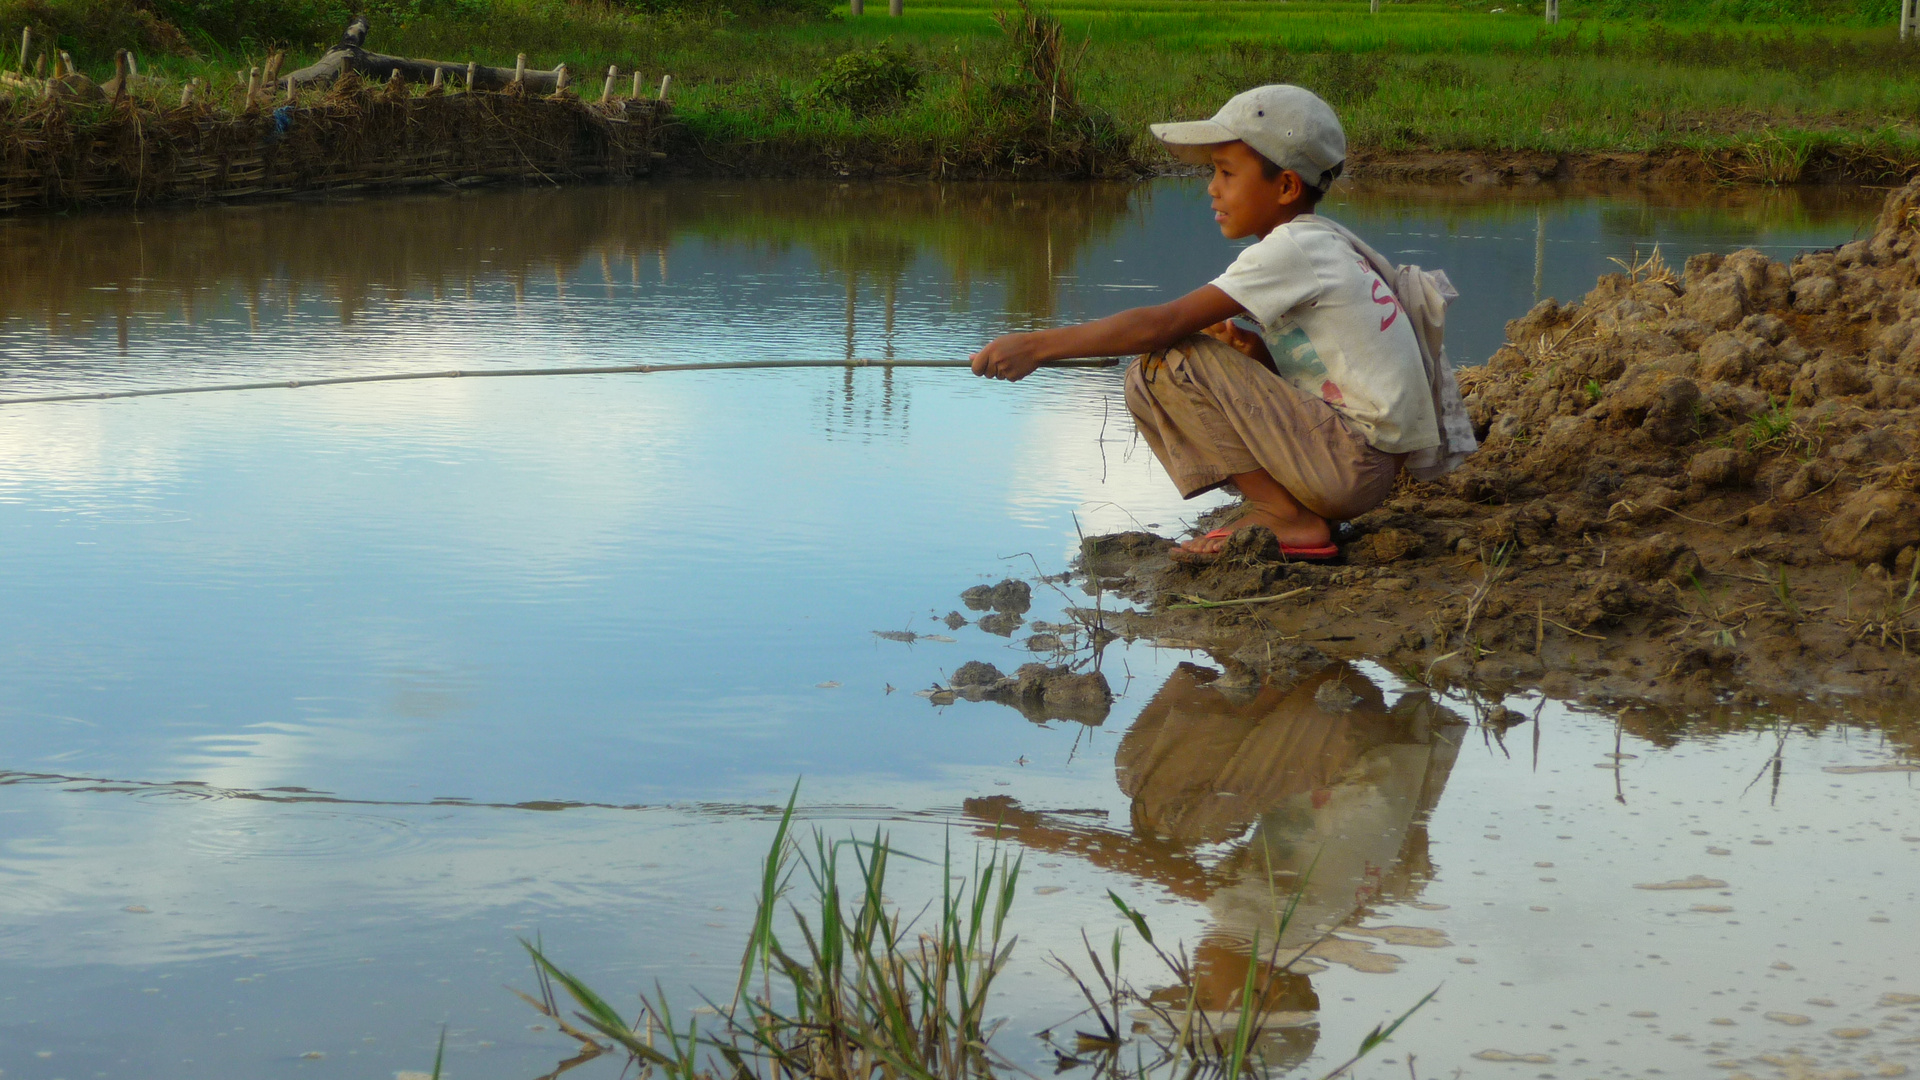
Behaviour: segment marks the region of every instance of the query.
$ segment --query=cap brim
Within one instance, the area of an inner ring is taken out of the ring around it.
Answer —
[[[1211,148],[1220,144],[1237,141],[1240,137],[1223,125],[1212,120],[1149,125],[1152,134],[1177,158],[1187,163],[1205,165],[1211,162]]]

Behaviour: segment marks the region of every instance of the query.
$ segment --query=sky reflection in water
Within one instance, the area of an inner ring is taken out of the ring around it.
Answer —
[[[387,385],[13,409],[0,435],[0,986],[0,1067],[6,1077],[386,1074],[425,1066],[443,1019],[462,1075],[538,1076],[565,1052],[498,984],[526,982],[514,935],[537,933],[606,990],[726,984],[769,816],[799,775],[807,820],[836,833],[881,821],[918,854],[1008,828],[1029,859],[1009,1005],[1023,1031],[1072,1012],[1044,956],[1115,927],[1108,887],[1145,906],[1162,935],[1196,943],[1207,993],[1238,983],[1248,935],[1273,914],[1265,873],[1320,859],[1295,934],[1361,914],[1350,946],[1287,984],[1276,1054],[1327,1063],[1443,979],[1448,987],[1397,1043],[1431,1072],[1511,1070],[1472,1053],[1547,1054],[1567,1076],[1674,1067],[1800,1045],[1825,1064],[1914,1060],[1920,1013],[1879,995],[1916,992],[1920,822],[1910,773],[1822,773],[1912,758],[1912,722],[1809,711],[1777,741],[1774,717],[1628,715],[1616,759],[1614,720],[1549,706],[1502,748],[1376,667],[1327,669],[1288,691],[1223,692],[1183,653],[1115,645],[1102,664],[1123,696],[1104,725],[1035,724],[994,705],[934,709],[912,694],[970,658],[1015,667],[1025,642],[960,628],[953,643],[880,641],[872,630],[934,631],[966,585],[1064,567],[1075,532],[1190,518],[1126,424],[1115,372],[1059,372],[1010,388],[943,372],[866,370]],[[1002,328],[1101,314],[1204,281],[1232,252],[1196,230],[1206,206],[1190,182],[1152,188],[774,185],[593,189],[0,223],[0,395],[385,370],[726,358],[955,355]],[[1333,210],[1392,252],[1452,270],[1466,296],[1454,325],[1456,355],[1478,360],[1539,288],[1563,297],[1657,238],[1669,251],[1846,240],[1866,210],[1746,192],[1694,210],[1520,194],[1359,192]],[[1633,890],[1698,872],[1727,880],[1726,891]],[[1312,695],[1328,679],[1355,690],[1354,708],[1330,713]],[[1029,618],[1057,619],[1065,599],[1042,587]],[[349,220],[387,244],[341,250]],[[1811,1014],[1805,1028],[1762,1020],[1767,1010]],[[1759,773],[1782,744],[1778,791]],[[902,894],[935,884],[908,869]]]

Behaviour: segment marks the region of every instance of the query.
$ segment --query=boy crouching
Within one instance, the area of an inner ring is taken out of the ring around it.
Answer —
[[[1141,432],[1185,499],[1231,483],[1246,500],[1240,513],[1225,526],[1181,546],[1190,558],[1216,554],[1235,531],[1259,525],[1271,529],[1291,559],[1325,559],[1337,556],[1330,525],[1382,503],[1410,454],[1440,460],[1472,451],[1471,431],[1456,414],[1458,393],[1435,339],[1426,353],[1402,301],[1382,274],[1395,272],[1350,232],[1313,211],[1344,165],[1347,144],[1337,117],[1325,101],[1297,86],[1273,85],[1238,94],[1209,121],[1153,125],[1153,132],[1177,157],[1214,168],[1208,191],[1218,227],[1227,239],[1257,237],[1218,278],[1178,299],[1084,324],[999,337],[971,357],[975,374],[1011,380],[1023,378],[1046,360],[1144,352],[1126,374],[1126,401]],[[1449,291],[1430,296],[1436,328]],[[1232,321],[1249,315],[1258,332]]]

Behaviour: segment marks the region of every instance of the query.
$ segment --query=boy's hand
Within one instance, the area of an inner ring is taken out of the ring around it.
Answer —
[[[970,357],[972,370],[975,375],[1012,381],[1017,381],[1032,373],[1039,365],[1040,361],[1033,346],[1032,334],[1010,334],[996,339]]]
[[[1277,374],[1277,369],[1270,352],[1263,338],[1228,319],[1207,327],[1201,332],[1227,344]]]
[[[1264,342],[1256,335],[1230,320],[1226,320],[1207,327],[1201,333],[1227,344],[1246,355],[1257,360],[1263,359],[1261,354],[1265,352]]]

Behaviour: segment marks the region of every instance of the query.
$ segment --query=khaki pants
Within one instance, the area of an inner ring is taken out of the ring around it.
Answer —
[[[1233,474],[1264,470],[1307,509],[1329,520],[1346,520],[1373,508],[1389,496],[1403,457],[1374,449],[1325,400],[1304,395],[1256,361],[1217,339],[1196,335],[1174,346],[1139,358],[1128,370],[1125,383],[1126,402],[1138,428],[1184,497],[1191,498],[1225,484]]]

